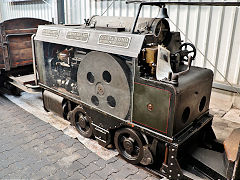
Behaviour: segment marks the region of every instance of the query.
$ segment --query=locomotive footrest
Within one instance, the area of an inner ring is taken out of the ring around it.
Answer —
[[[190,163],[194,168],[205,176],[211,179],[231,179],[235,180],[240,178],[240,129],[235,129],[228,138],[224,141],[223,146],[224,144],[224,151],[222,152],[215,151],[208,149],[202,148],[200,147],[195,149],[195,150],[191,155],[190,159],[189,160]]]
[[[39,86],[35,85],[35,75],[33,74],[29,74],[31,75],[26,75],[17,77],[11,76],[8,78],[10,79],[9,83],[18,88],[26,92],[31,93],[37,93],[42,91],[40,90]]]

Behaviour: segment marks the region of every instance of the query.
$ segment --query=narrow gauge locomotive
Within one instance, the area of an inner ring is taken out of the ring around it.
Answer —
[[[14,78],[20,75],[29,75],[33,73],[33,62],[32,53],[31,36],[36,33],[38,25],[50,24],[50,22],[41,19],[31,18],[14,18],[16,19],[11,19],[4,21],[0,23],[0,87],[4,86],[5,82],[9,82],[9,77]],[[31,79],[34,81],[34,78]]]
[[[224,145],[216,142],[216,138],[211,126],[213,117],[209,113],[209,104],[213,78],[213,72],[209,69],[190,66],[196,55],[196,50],[193,44],[187,43],[182,43],[179,32],[171,32],[167,18],[165,4],[161,2],[153,2],[149,3],[141,3],[137,18],[92,16],[84,25],[75,26],[59,25],[51,25],[39,26],[37,33],[33,38],[34,46],[34,57],[36,61],[36,67],[39,74],[39,84],[43,89],[43,98],[45,110],[54,112],[71,121],[81,135],[94,138],[103,146],[114,145],[125,160],[133,164],[141,164],[158,170],[163,175],[170,179],[186,179],[187,175],[183,169],[188,169],[190,164],[198,173],[214,179],[237,179],[239,175],[239,143],[235,142],[235,150],[231,151],[234,142],[225,141]],[[151,5],[160,7],[160,18],[138,18],[143,5]],[[234,137],[239,137],[239,133],[236,129]]]

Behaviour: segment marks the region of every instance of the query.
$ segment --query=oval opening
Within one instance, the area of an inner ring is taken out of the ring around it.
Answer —
[[[201,112],[204,108],[206,104],[206,98],[207,97],[203,96],[200,102],[199,107],[199,111]]]
[[[99,101],[97,97],[96,96],[92,96],[91,99],[92,103],[97,106],[99,105]]]
[[[182,117],[182,122],[185,123],[188,121],[190,113],[190,108],[188,107],[186,107],[183,112]]]
[[[108,96],[107,99],[107,103],[108,103],[110,107],[115,107],[116,105],[116,101],[114,97],[110,96]]]
[[[94,83],[94,79],[95,80],[93,73],[92,75],[92,72],[88,72],[87,74],[87,78],[90,83]]]
[[[103,79],[105,82],[110,83],[111,81],[111,73],[110,75],[109,71],[104,71],[102,75]]]

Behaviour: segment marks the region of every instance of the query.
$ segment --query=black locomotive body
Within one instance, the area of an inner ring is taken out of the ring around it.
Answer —
[[[196,49],[192,44],[186,43],[181,44],[180,32],[171,32],[167,20],[163,18],[136,18],[133,29],[129,26],[134,22],[132,18],[114,17],[100,17],[96,16],[88,20],[85,25],[77,26],[52,25],[40,26],[34,39],[34,51],[39,77],[39,84],[43,89],[44,106],[46,110],[52,111],[69,120],[83,136],[96,138],[100,144],[106,147],[111,143],[115,146],[124,159],[131,163],[151,166],[170,179],[183,179],[187,177],[182,168],[188,169],[186,158],[190,161],[196,161],[199,169],[209,165],[198,158],[200,152],[225,155],[223,145],[216,142],[216,138],[211,126],[213,117],[209,113],[209,105],[213,76],[212,70],[190,66],[196,55]],[[229,163],[239,169],[237,157],[233,162],[226,160],[227,168],[220,172],[210,167],[209,172],[204,172],[208,177],[221,178],[234,177],[238,174],[229,167]],[[168,67],[168,72],[162,72]],[[160,8],[162,4],[156,3]]]

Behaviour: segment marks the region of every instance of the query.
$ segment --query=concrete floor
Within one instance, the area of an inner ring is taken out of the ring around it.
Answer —
[[[231,133],[233,129],[240,128],[240,109],[236,105],[240,102],[236,102],[237,97],[233,99],[233,96],[229,93],[218,90],[213,90],[212,93],[210,105],[210,113],[215,116],[214,117],[213,124],[213,128],[219,141],[223,142]]]
[[[109,157],[112,153],[108,153],[102,156],[104,157],[108,157],[108,160],[103,159],[98,155],[87,148],[75,138],[71,138],[62,131],[54,127],[49,123],[42,121],[37,117],[26,111],[4,97],[0,95],[0,160],[0,179],[40,179],[67,179],[72,180],[89,179],[93,180],[114,179],[157,180],[159,178],[140,168],[128,163],[119,157]]]

